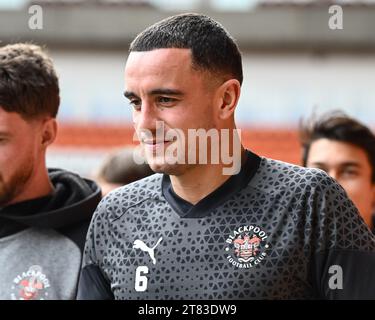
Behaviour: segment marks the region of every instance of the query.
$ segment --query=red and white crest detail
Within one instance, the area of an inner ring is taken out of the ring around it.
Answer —
[[[48,289],[50,285],[49,281],[45,274],[42,273],[42,268],[37,265],[32,265],[27,271],[17,275],[13,281],[12,291],[11,296],[12,300],[45,300],[48,296]]]
[[[261,239],[256,236],[252,237],[251,239],[248,234],[244,234],[243,239],[240,234],[233,242],[235,249],[235,253],[238,258],[239,262],[248,262],[254,258],[257,254],[260,249],[259,248],[261,240]]]
[[[262,261],[266,255],[265,249],[270,248],[266,241],[268,237],[264,231],[257,226],[250,225],[248,226],[242,226],[233,231],[229,236],[226,241],[227,246],[226,246],[225,250],[228,254],[227,259],[231,264],[239,268],[250,268],[256,265]]]

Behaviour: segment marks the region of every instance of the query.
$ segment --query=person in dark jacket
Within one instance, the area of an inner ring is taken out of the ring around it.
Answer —
[[[51,60],[39,46],[21,43],[0,47],[0,266],[0,299],[29,300],[56,299],[75,299],[84,241],[92,214],[101,197],[100,188],[92,181],[84,179],[76,174],[59,169],[46,169],[46,151],[55,139],[57,131],[56,117],[60,103],[58,79]]]

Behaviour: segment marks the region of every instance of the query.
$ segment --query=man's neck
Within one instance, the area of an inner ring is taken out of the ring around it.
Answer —
[[[218,164],[216,165],[199,165],[189,170],[185,174],[177,176],[171,175],[170,178],[173,189],[176,194],[183,199],[195,205],[197,203],[215,190],[227,181],[232,176],[223,174],[224,164]],[[245,149],[241,148],[241,165],[243,164],[246,158],[246,153]]]
[[[48,176],[47,168],[43,174],[39,173],[38,177],[34,176],[27,182],[21,192],[8,203],[5,205],[11,205],[17,203],[42,197],[49,195],[53,192],[53,186]]]

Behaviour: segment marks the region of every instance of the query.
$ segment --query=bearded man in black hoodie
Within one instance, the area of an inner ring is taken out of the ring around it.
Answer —
[[[84,179],[73,173],[57,169],[46,169],[46,150],[55,139],[57,131],[56,117],[60,101],[58,80],[51,60],[39,46],[28,44],[14,44],[0,48],[0,272],[0,299],[75,299],[84,242],[89,222],[101,196],[100,188],[92,181]]]

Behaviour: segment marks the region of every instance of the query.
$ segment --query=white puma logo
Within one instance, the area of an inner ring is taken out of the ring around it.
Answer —
[[[151,248],[150,248],[141,240],[135,240],[133,244],[133,248],[142,250],[143,251],[148,253],[154,265],[155,263],[156,265],[156,260],[154,255],[154,251],[155,249],[159,244],[162,240],[162,237],[160,237],[155,245]]]

